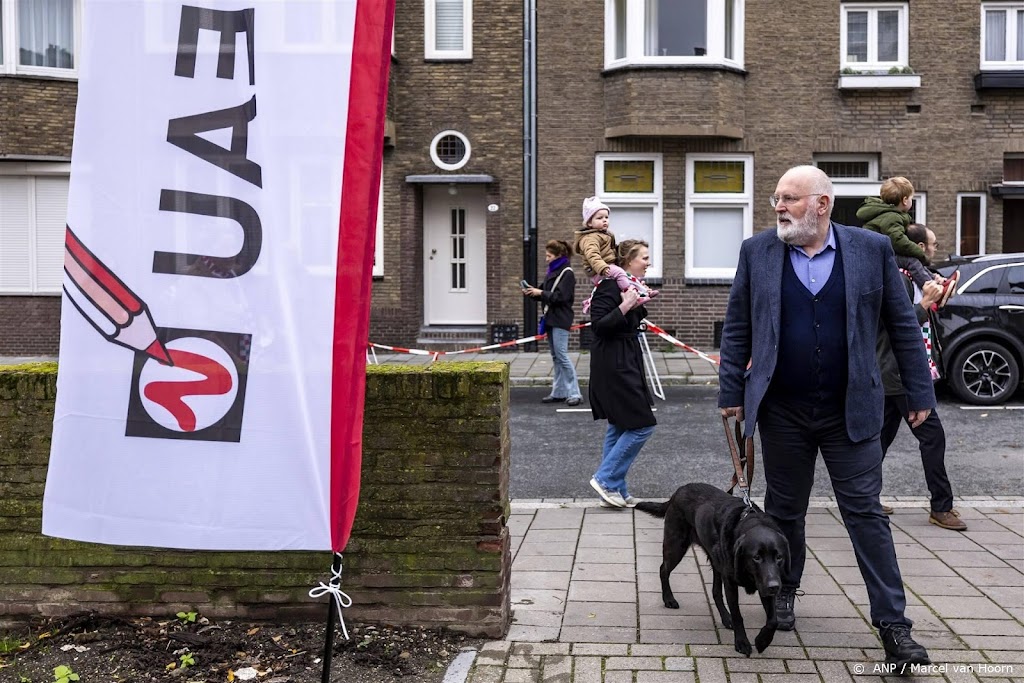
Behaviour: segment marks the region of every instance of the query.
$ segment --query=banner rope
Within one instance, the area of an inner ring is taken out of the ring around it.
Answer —
[[[439,356],[447,356],[474,353],[515,346],[547,339],[547,333],[489,345],[477,347],[447,351],[434,351],[387,345],[372,342],[368,342],[368,353],[372,354],[374,365],[377,361],[375,350],[381,350],[414,355],[431,356],[431,362],[438,360]],[[696,354],[700,358],[717,366],[720,362],[718,358],[680,341],[652,322],[648,319],[644,319],[644,323],[649,331],[673,345],[677,347]],[[569,330],[576,330],[591,326],[591,322],[572,325]]]
[[[342,570],[341,565],[341,553],[335,553],[338,560],[336,568],[332,566],[331,573],[331,577],[327,585],[321,581],[318,586],[309,591],[309,596],[315,599],[329,594],[333,599],[337,607],[337,612],[343,634],[346,640],[350,638],[343,618],[342,609],[351,606],[353,601],[340,587]]]

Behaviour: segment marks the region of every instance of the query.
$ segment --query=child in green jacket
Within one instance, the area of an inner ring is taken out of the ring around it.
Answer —
[[[959,271],[954,272],[950,278],[944,278],[926,269],[927,258],[923,250],[907,236],[907,228],[912,221],[909,211],[913,201],[914,187],[906,177],[894,177],[884,181],[880,189],[880,197],[868,197],[856,213],[857,217],[865,222],[863,227],[888,236],[892,243],[898,265],[909,273],[914,282],[922,289],[927,282],[936,281],[943,285],[943,293],[939,303],[940,307],[944,305],[954,291],[959,275]]]

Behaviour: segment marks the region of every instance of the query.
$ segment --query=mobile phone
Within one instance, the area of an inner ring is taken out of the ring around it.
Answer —
[[[520,280],[520,285],[522,289],[527,289],[531,287],[531,285],[524,279]]]

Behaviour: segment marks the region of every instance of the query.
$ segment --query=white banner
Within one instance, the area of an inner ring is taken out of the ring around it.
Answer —
[[[373,225],[379,169],[390,28],[386,0],[193,0],[84,0],[81,70],[70,187],[57,403],[42,522],[44,534],[96,542],[203,549],[342,549],[357,493],[363,374]],[[350,100],[350,85],[361,66],[377,82]],[[349,222],[339,250],[339,216],[350,202]],[[339,282],[347,286],[338,302],[334,293]]]

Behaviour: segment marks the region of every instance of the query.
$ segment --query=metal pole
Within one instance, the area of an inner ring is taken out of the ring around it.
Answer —
[[[537,238],[536,155],[536,7],[535,0],[526,0],[524,9],[523,98],[524,156],[524,201],[523,212],[524,222],[523,279],[534,285],[538,285],[537,262],[538,251]],[[538,320],[536,301],[524,296],[524,337],[536,334]],[[536,341],[524,345],[524,350],[537,351]]]
[[[338,610],[334,596],[329,594],[327,606],[328,610],[323,658],[322,683],[330,683],[330,672],[332,662],[336,615]],[[333,557],[332,566],[332,576],[337,576],[341,570],[341,563],[342,557],[340,553],[335,553]]]

